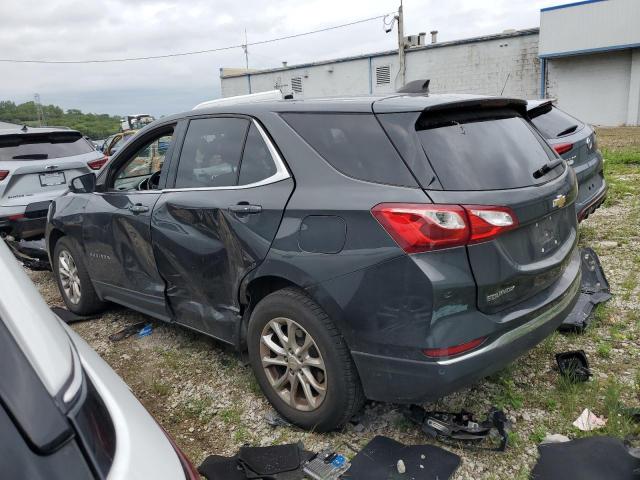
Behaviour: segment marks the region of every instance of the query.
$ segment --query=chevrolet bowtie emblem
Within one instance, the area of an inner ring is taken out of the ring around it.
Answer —
[[[556,196],[556,197],[552,202],[552,206],[556,208],[563,208],[566,203],[566,196],[561,194],[560,194]]]

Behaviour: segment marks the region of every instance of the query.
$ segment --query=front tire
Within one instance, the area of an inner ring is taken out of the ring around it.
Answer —
[[[285,288],[267,296],[258,303],[253,311],[248,325],[247,340],[250,360],[255,375],[266,397],[280,414],[293,423],[305,429],[321,432],[342,427],[361,407],[364,400],[360,380],[344,339],[328,316],[311,298],[295,288]]]
[[[53,257],[53,270],[59,290],[67,308],[72,312],[79,315],[88,315],[96,313],[103,309],[106,304],[98,298],[79,250],[73,240],[67,237],[63,237],[55,245]]]

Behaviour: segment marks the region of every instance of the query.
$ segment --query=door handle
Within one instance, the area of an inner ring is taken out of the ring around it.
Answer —
[[[240,216],[244,215],[261,213],[262,209],[261,205],[253,205],[245,203],[240,203],[229,207],[229,211],[235,214]]]
[[[145,205],[139,204],[135,204],[131,206],[130,205],[129,209],[131,212],[136,214],[139,213],[149,212],[149,207]]]

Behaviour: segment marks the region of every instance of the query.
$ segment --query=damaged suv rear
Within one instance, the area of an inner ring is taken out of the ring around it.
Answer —
[[[362,404],[362,399],[410,403],[436,399],[503,367],[555,330],[576,301],[580,280],[575,203],[577,192],[576,175],[548,145],[526,117],[526,101],[457,95],[395,96],[214,105],[162,119],[144,129],[116,155],[99,177],[78,178],[68,193],[53,202],[47,229],[48,249],[63,298],[72,312],[87,314],[112,301],[248,349],[252,367],[263,392],[280,413],[299,426],[320,431],[342,426]],[[160,140],[168,146],[161,161],[152,162],[144,152]]]

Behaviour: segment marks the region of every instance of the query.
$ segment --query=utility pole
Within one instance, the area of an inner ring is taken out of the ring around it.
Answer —
[[[248,71],[249,67],[248,52],[248,48],[247,31],[245,27],[245,42],[243,46],[242,47],[244,51],[245,55],[246,70]]]
[[[405,42],[404,38],[403,17],[403,11],[402,0],[401,0],[400,4],[396,18],[398,23],[398,48],[399,70],[399,74],[400,88],[405,87]]]
[[[40,127],[44,126],[46,123],[42,106],[40,96],[37,92],[34,95],[34,101],[36,109],[37,116],[38,122]]]

